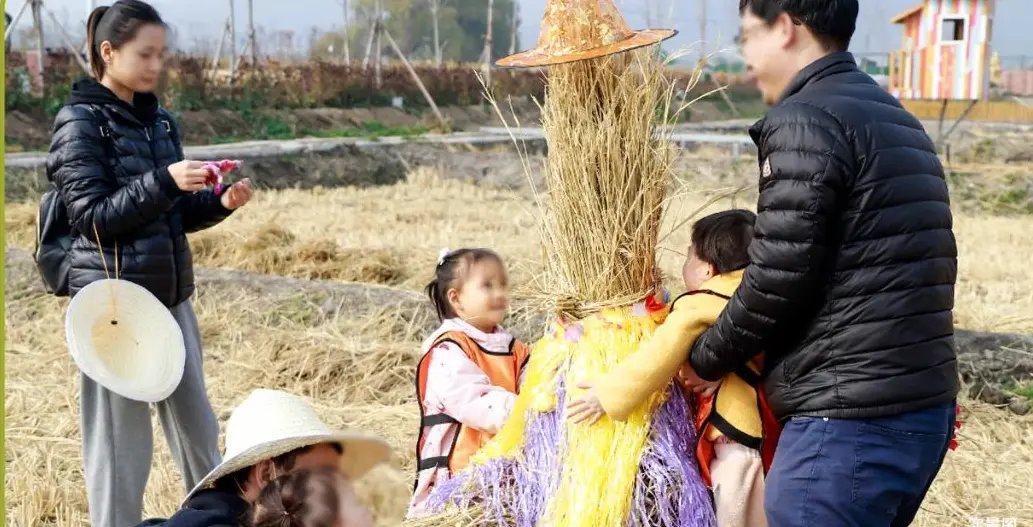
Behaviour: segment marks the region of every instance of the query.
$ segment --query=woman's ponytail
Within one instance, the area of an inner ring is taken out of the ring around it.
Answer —
[[[88,58],[92,74],[96,80],[100,81],[104,75],[105,65],[103,60],[100,55],[99,42],[97,42],[97,30],[102,17],[108,10],[109,6],[101,6],[94,9],[90,14],[87,21],[87,30]]]
[[[135,38],[140,27],[147,24],[154,24],[165,27],[165,23],[153,6],[141,0],[118,0],[110,6],[103,6],[95,8],[90,14],[87,21],[88,58],[93,76],[98,82],[102,79],[105,73],[106,66],[100,52],[101,43],[107,41],[113,49],[119,49],[128,42]]]

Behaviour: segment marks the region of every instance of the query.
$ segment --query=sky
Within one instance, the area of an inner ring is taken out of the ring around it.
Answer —
[[[342,0],[253,0],[255,24],[268,29],[290,29],[300,36],[308,35],[313,27],[330,31],[341,25],[343,17]],[[151,0],[167,21],[174,25],[184,44],[194,38],[217,38],[229,9],[229,1],[235,1],[238,36],[243,40],[245,32],[247,0]],[[679,30],[679,35],[667,43],[668,48],[675,50],[698,45],[700,34],[700,0],[616,0],[631,26],[643,29],[647,20],[647,2],[659,7],[653,17],[654,24]],[[900,29],[888,21],[891,16],[915,4],[920,0],[862,0],[857,32],[850,49],[857,55],[884,54],[900,45]],[[1028,0],[999,0],[993,30],[993,45],[1002,57],[1029,55],[1028,62],[1033,63],[1033,39],[1024,34],[1022,19],[1030,20],[1033,13],[1033,3]],[[708,5],[708,51],[732,49],[738,21],[737,3],[733,0],[709,0]],[[532,46],[537,38],[539,22],[548,0],[519,0],[523,23],[520,34],[524,47]],[[44,0],[44,5],[55,13],[58,19],[71,24],[84,24],[90,0]],[[25,0],[7,0],[7,10],[13,17]],[[27,26],[31,19],[27,12],[19,26]],[[95,0],[98,5],[111,3]]]

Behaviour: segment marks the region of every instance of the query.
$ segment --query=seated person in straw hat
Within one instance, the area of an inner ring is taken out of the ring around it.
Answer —
[[[233,411],[226,425],[226,450],[223,462],[210,472],[187,496],[180,510],[168,519],[150,519],[137,526],[192,527],[247,527],[253,506],[266,484],[296,470],[335,467],[349,480],[362,476],[375,466],[387,460],[390,454],[390,447],[384,442],[370,436],[331,430],[302,398],[277,390],[260,389],[253,392]]]

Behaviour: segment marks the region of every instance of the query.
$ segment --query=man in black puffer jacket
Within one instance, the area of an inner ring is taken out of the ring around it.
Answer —
[[[858,0],[740,0],[742,54],[772,110],[749,130],[759,150],[760,192],[751,261],[738,290],[714,325],[695,343],[689,359],[701,390],[759,353],[765,353],[764,388],[775,416],[784,423],[774,464],[768,477],[765,506],[770,526],[905,526],[912,520],[947,451],[953,428],[958,381],[952,319],[957,257],[947,185],[935,147],[919,122],[857,65],[847,50],[858,12]]]

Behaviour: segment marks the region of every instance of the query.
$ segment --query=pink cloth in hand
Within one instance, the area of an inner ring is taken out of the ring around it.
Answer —
[[[217,197],[221,194],[224,175],[240,168],[242,161],[236,160],[224,160],[220,161],[213,161],[205,162],[203,166],[210,173],[206,184],[214,186],[214,192]]]

